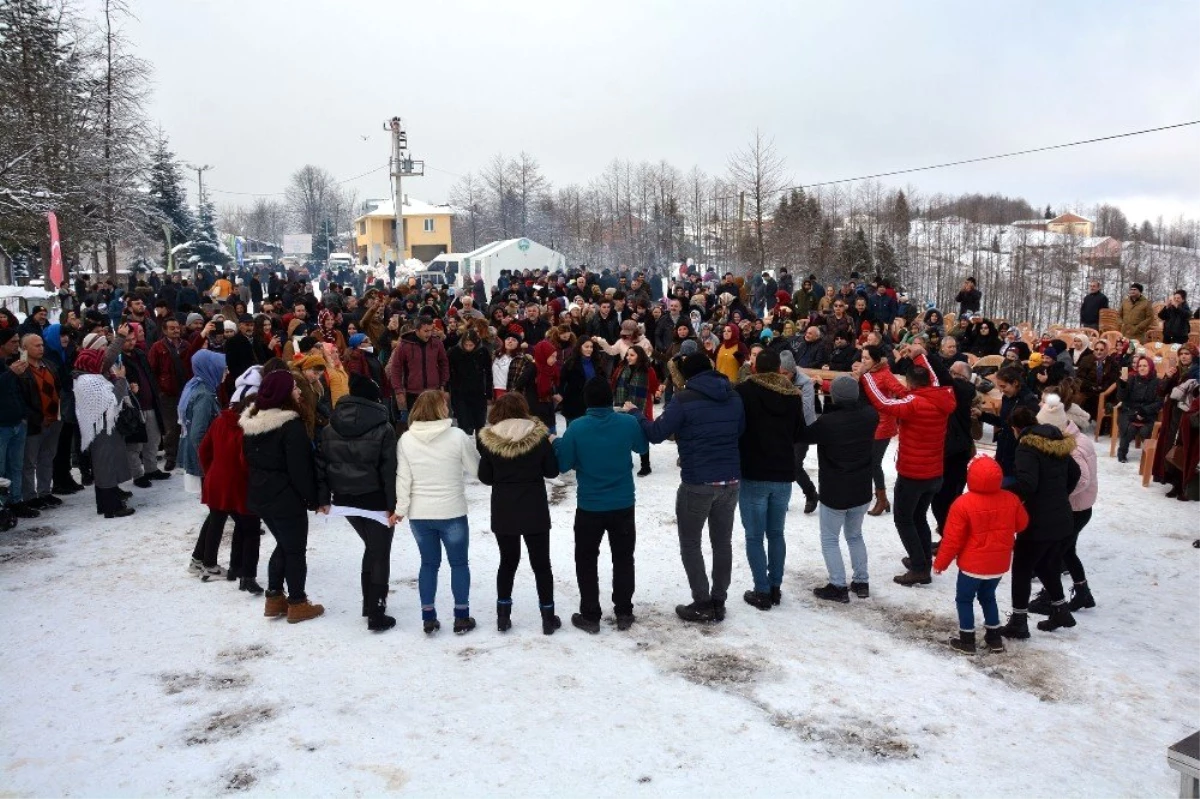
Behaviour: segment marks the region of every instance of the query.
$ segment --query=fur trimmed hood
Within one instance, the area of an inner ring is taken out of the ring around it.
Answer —
[[[290,420],[299,418],[298,414],[294,411],[279,408],[260,410],[251,417],[252,406],[242,412],[238,423],[246,436],[259,435],[271,432],[280,428]]]
[[[765,388],[783,395],[794,396],[798,396],[800,392],[790,379],[786,375],[779,373],[770,373],[768,374],[751,374],[748,380]]]
[[[495,455],[511,459],[527,454],[539,445],[548,435],[548,430],[542,422],[534,419],[510,419],[482,428],[479,433],[479,443]]]
[[[1073,437],[1064,437],[1062,433],[1058,428],[1048,425],[1037,425],[1030,428],[1021,436],[1018,446],[1026,446],[1051,457],[1060,458],[1069,458],[1076,445]]]

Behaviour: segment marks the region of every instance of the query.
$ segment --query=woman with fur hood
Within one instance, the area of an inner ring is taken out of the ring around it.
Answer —
[[[1022,499],[1029,515],[1029,524],[1015,545],[1012,569],[1012,615],[1001,631],[1005,638],[1023,639],[1029,637],[1028,614],[1032,578],[1036,575],[1047,592],[1052,606],[1048,620],[1038,623],[1038,630],[1049,631],[1075,625],[1062,588],[1060,572],[1063,558],[1073,527],[1073,516],[1069,498],[1080,481],[1082,471],[1071,455],[1076,445],[1074,439],[1066,436],[1056,427],[1038,423],[1035,411],[1022,405],[1011,412],[1009,422],[1017,439],[1013,476],[1006,478],[1005,485]]]
[[[502,632],[511,628],[512,588],[516,571],[520,563],[522,537],[535,575],[543,633],[550,635],[561,626],[561,619],[555,614],[553,576],[550,559],[549,537],[551,524],[544,480],[558,477],[559,468],[546,426],[539,420],[530,417],[528,405],[520,394],[506,394],[494,403],[488,415],[488,425],[480,431],[478,447],[480,455],[478,477],[483,484],[491,486],[491,526],[501,555],[497,576],[497,629]]]

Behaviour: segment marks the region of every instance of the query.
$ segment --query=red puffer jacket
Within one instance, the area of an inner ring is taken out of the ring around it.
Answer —
[[[990,457],[977,457],[969,466],[967,478],[968,492],[956,499],[950,508],[934,565],[936,571],[944,571],[956,557],[961,571],[971,576],[991,578],[1005,574],[1010,568],[1015,535],[1026,528],[1030,519],[1023,504],[1015,494],[1001,488],[1003,473],[998,463]]]
[[[246,514],[250,513],[246,505],[249,476],[243,448],[243,432],[240,426],[238,413],[226,407],[211,424],[199,448],[199,458],[204,474],[202,486],[202,501],[210,510]]]
[[[907,388],[897,380],[887,364],[881,364],[879,369],[866,373],[862,376],[861,383],[864,393],[879,399],[890,399],[904,397],[908,392]],[[877,440],[890,439],[898,433],[898,426],[896,417],[880,413],[874,437]]]
[[[949,416],[955,410],[956,404],[953,388],[936,386],[937,379],[931,368],[929,374],[935,385],[913,390],[901,398],[891,399],[867,391],[867,397],[881,415],[891,415],[899,421],[899,440],[897,470],[900,475],[910,479],[925,480],[943,476],[943,456]],[[925,365],[924,355],[917,359],[918,364]]]

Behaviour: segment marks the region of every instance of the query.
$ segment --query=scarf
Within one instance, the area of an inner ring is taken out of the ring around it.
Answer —
[[[336,327],[331,327],[326,330],[326,321],[336,322],[336,317],[330,310],[322,310],[318,315],[318,335],[323,343],[337,344],[337,332]]]
[[[596,377],[596,371],[594,362],[588,358],[581,358],[580,362],[584,377],[585,383]]]
[[[613,406],[619,408],[627,401],[633,402],[640,411],[644,412],[648,393],[648,376],[645,370],[635,370],[631,368],[627,364],[623,364],[615,382],[613,396]]]
[[[81,443],[81,450],[86,452],[97,435],[104,433],[110,434],[114,431],[119,409],[119,405],[112,385],[98,374],[84,373],[76,377],[74,384],[75,408],[76,418],[80,429]]]
[[[199,385],[206,385],[215,395],[220,384],[226,369],[225,355],[208,350],[199,350],[193,355],[192,362],[194,377],[185,385],[180,397],[178,407],[178,419],[181,429],[181,434],[186,432],[186,423],[185,416],[192,394]]]

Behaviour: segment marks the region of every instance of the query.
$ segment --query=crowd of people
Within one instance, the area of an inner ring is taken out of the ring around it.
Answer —
[[[1196,499],[1199,352],[1187,339],[1191,311],[1180,289],[1159,312],[1164,340],[1180,345],[1165,371],[1136,348],[1155,318],[1139,284],[1132,284],[1120,310],[1122,330],[1115,347],[1084,332],[1026,342],[1016,327],[981,316],[983,295],[970,277],[956,296],[958,320],[948,331],[941,311],[876,278],[823,286],[814,275],[795,283],[786,269],[744,278],[683,265],[667,282],[624,271],[504,274],[489,288],[478,278],[459,291],[410,279],[395,287],[351,273],[319,275],[262,270],[76,285],[63,293],[58,323],[37,307],[24,322],[0,311],[0,475],[8,480],[6,516],[33,519],[90,484],[98,513],[112,519],[134,514],[133,494],[167,480],[184,483],[207,508],[187,569],[204,582],[227,581],[265,601],[264,615],[298,624],[324,612],[307,594],[307,539],[311,513],[343,515],[362,541],[362,614],[372,632],[396,625],[387,607],[393,529],[406,520],[420,551],[418,590],[424,632],[439,630],[435,591],[443,552],[450,567],[454,633],[472,631],[467,482],[491,486],[490,524],[500,555],[495,594],[497,629],[510,630],[522,542],[533,570],[543,633],[561,628],[555,606],[547,484],[576,483],[575,568],[581,602],[571,624],[592,634],[602,628],[597,561],[606,534],[613,563],[612,610],[619,631],[635,624],[636,475],[649,475],[655,459],[676,458],[680,479],[675,506],[681,559],[692,596],[675,611],[686,622],[724,621],[732,573],[734,520],[740,518],[752,580],[743,601],[765,612],[782,602],[788,509],[793,483],[801,487],[804,514],[817,513],[828,581],[812,594],[839,604],[871,596],[863,517],[891,514],[906,553],[896,585],[925,586],[957,559],[958,651],[975,652],[974,603],[982,605],[987,647],[1002,652],[1005,638],[1028,638],[1028,613],[1045,615],[1041,631],[1075,626],[1074,612],[1096,606],[1077,547],[1097,497],[1096,455],[1089,434],[1102,410],[1120,405],[1119,460],[1160,421],[1153,474],[1178,500]],[[1093,326],[1108,302],[1094,281],[1081,306],[1081,327]],[[995,589],[1011,569],[1011,615],[1001,626]],[[262,587],[257,566],[264,527],[275,540]],[[883,463],[895,438],[897,475],[890,498]],[[224,529],[233,518],[229,566],[217,563]],[[994,457],[978,455],[986,423],[994,436]],[[973,370],[971,361],[1000,355],[1001,365]],[[804,462],[815,446],[817,481]],[[851,557],[847,578],[841,538]]]

